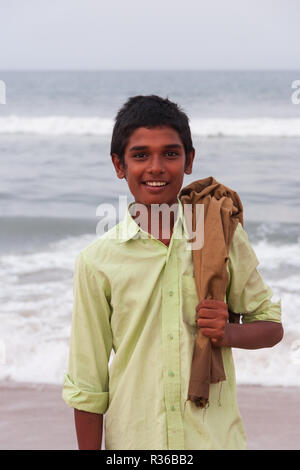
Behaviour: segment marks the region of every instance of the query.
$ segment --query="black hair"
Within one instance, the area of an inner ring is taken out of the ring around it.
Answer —
[[[194,149],[189,124],[189,118],[181,108],[175,103],[166,98],[162,98],[156,95],[149,95],[147,96],[140,95],[128,98],[128,100],[117,113],[111,139],[111,155],[114,153],[118,155],[119,160],[124,164],[124,152],[130,137],[134,130],[140,127],[155,128],[153,127],[167,126],[171,127],[178,132],[183,144],[185,151],[187,164],[188,154]]]

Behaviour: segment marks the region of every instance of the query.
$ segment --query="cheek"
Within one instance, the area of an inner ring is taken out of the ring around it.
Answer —
[[[181,186],[184,178],[184,169],[179,167],[177,171],[173,173],[172,177],[171,177],[174,184],[174,185],[178,185]]]
[[[185,162],[184,160],[179,160],[176,165],[170,168],[170,174],[172,174],[174,178],[175,179],[179,181],[179,180],[183,180],[184,176]]]
[[[141,173],[138,169],[134,169],[130,168],[129,171],[127,168],[127,173],[126,178],[127,176],[127,181],[132,183],[133,184],[137,184],[140,178],[140,173]]]

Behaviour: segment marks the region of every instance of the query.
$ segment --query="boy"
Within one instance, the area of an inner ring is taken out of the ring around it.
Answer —
[[[157,95],[132,97],[118,112],[112,136],[111,157],[118,178],[125,178],[135,201],[128,205],[125,219],[80,252],[76,260],[74,279],[74,303],[70,349],[69,368],[64,380],[63,397],[66,403],[75,408],[75,422],[79,449],[101,449],[102,417],[105,412],[105,449],[186,449],[244,449],[246,445],[244,429],[236,400],[235,376],[231,347],[253,349],[273,346],[281,340],[283,333],[281,322],[280,302],[271,303],[272,291],[263,281],[256,268],[258,261],[240,222],[234,233],[227,267],[230,276],[225,303],[208,300],[203,309],[198,305],[193,269],[192,252],[187,249],[184,216],[178,194],[183,183],[184,173],[191,174],[195,151],[193,147],[187,115],[174,103]],[[205,410],[186,400],[188,388],[193,349],[198,326],[217,348],[221,348],[226,378],[223,382],[210,385],[209,406]],[[156,227],[151,216],[153,204],[177,205],[177,215],[170,218],[170,235],[163,233],[161,219]],[[146,207],[146,214],[138,226],[131,214],[134,206],[139,203]],[[242,324],[232,324],[228,322],[228,309],[242,313]],[[115,354],[109,370],[108,363],[112,347]]]

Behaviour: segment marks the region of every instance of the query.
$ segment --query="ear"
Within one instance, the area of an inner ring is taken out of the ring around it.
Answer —
[[[125,176],[125,169],[121,161],[118,156],[118,155],[113,153],[111,156],[114,167],[118,178],[123,179]]]
[[[193,161],[195,156],[195,150],[193,147],[193,150],[189,152],[188,158],[187,161],[184,172],[187,174],[191,174],[192,172]]]

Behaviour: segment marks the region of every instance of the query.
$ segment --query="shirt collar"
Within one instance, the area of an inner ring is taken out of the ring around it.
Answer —
[[[118,240],[121,244],[131,239],[144,238],[154,238],[152,235],[142,230],[132,217],[129,210],[131,206],[135,204],[134,200],[127,207],[125,215],[123,220],[119,223],[118,228]],[[172,234],[172,237],[175,233],[179,239],[183,235],[188,239],[190,238],[186,223],[184,216],[183,207],[180,199],[177,197],[178,206],[177,217],[175,222]]]

